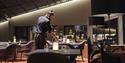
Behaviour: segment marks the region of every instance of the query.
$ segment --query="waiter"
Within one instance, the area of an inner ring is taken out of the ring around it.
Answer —
[[[52,30],[50,22],[54,16],[54,12],[52,11],[51,11],[46,14],[46,15],[38,17],[37,24],[36,22],[35,29],[36,36],[35,39],[35,45],[36,49],[43,49],[45,47],[46,43],[46,32],[50,33],[51,35],[51,28]]]

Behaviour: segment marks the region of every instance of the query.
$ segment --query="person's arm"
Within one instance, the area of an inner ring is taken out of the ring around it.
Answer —
[[[50,22],[47,23],[48,27],[47,25],[48,29],[48,32],[51,33],[52,29]]]
[[[49,33],[49,35],[51,35],[54,40],[59,42],[58,38],[57,38],[55,33],[53,32]]]
[[[52,28],[50,22],[51,21],[47,22],[47,25],[48,33],[53,37],[55,41],[59,41],[58,38],[57,38],[55,33],[53,31],[52,33]]]
[[[54,36],[52,37],[56,40],[54,41],[59,41],[55,33],[53,32],[51,32],[51,36]]]

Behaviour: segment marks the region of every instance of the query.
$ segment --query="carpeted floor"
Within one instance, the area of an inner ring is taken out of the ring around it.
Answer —
[[[22,60],[18,59],[15,61],[13,63],[27,63],[27,59],[26,58],[22,58]],[[89,62],[84,62],[80,60],[76,60],[78,61],[75,63],[87,63]],[[10,63],[12,63],[11,61],[7,62]],[[6,62],[1,62],[4,63]]]
[[[27,61],[25,60],[21,61],[14,61],[13,63],[27,63]],[[89,63],[87,62],[77,61],[77,63]],[[9,61],[8,63],[12,63],[13,62]],[[6,62],[1,62],[4,63]]]
[[[24,53],[21,60],[20,55],[19,53],[17,56],[17,58],[13,63],[27,63],[27,56],[24,55]],[[85,61],[84,62],[80,59],[76,60],[76,63],[87,63],[89,62]],[[13,62],[9,61],[8,63],[12,63]],[[2,63],[6,63],[4,62],[2,61]]]

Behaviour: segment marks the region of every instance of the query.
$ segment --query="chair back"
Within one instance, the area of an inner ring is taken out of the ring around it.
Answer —
[[[34,45],[34,41],[30,41],[26,44],[26,48],[30,49],[31,50],[32,50]]]
[[[101,58],[103,63],[122,63],[122,62],[119,56],[112,53],[107,52],[103,52],[102,54],[102,58]],[[123,61],[123,63],[124,63],[124,62]]]
[[[78,46],[78,49],[80,49],[80,53],[82,56],[82,52],[84,48],[84,45],[88,42],[84,42]]]
[[[14,57],[16,55],[16,51],[17,45],[16,44],[12,44],[8,46],[5,51],[5,56],[8,57]]]
[[[88,51],[89,55],[88,53],[89,57],[91,55],[93,51],[93,47],[92,42],[90,38],[90,36],[87,40],[88,46]]]
[[[69,63],[69,61],[67,57],[63,55],[58,53],[47,52],[43,53],[37,52],[36,53],[30,54],[27,60],[27,63]]]
[[[87,59],[88,59],[88,44],[84,44],[84,49],[82,51],[82,56]]]

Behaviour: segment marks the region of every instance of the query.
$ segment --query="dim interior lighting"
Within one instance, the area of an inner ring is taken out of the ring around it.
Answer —
[[[65,5],[67,3],[74,1],[80,1],[78,0],[61,0],[63,1],[58,1],[55,3],[54,3],[40,7],[40,9],[31,11],[27,13],[22,14],[15,16],[11,17],[13,18],[11,19],[20,17],[24,16],[22,17],[27,16],[38,12],[42,12],[40,11],[47,9],[51,7],[51,8],[54,7],[59,7],[57,6]],[[65,1],[65,2],[64,3],[64,1]]]

